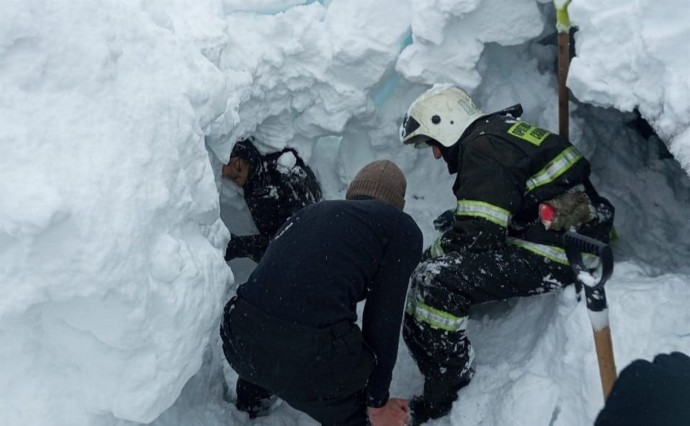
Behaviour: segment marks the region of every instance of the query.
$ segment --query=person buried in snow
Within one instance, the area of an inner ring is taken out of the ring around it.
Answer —
[[[255,146],[253,137],[236,143],[232,150],[229,162],[221,168],[222,177],[232,181],[243,190],[244,197],[259,234],[242,236],[232,235],[225,254],[225,261],[247,256],[256,262],[260,260],[274,234],[290,216],[303,207],[321,201],[322,195],[320,186],[313,172],[293,148],[286,148],[280,151],[262,155]]]
[[[346,425],[403,426],[407,420],[407,401],[389,397],[389,388],[396,359],[406,293],[411,273],[421,259],[423,241],[421,231],[411,217],[403,212],[406,180],[401,170],[392,161],[380,160],[369,164],[360,170],[348,187],[345,200],[328,200],[305,207],[290,218],[278,232],[255,270],[225,307],[221,330],[225,356],[244,384],[237,392],[237,407],[254,417],[262,413],[273,394],[325,425]],[[365,300],[360,330],[358,324],[357,303]]]
[[[498,112],[486,114],[479,110],[467,94],[455,86],[436,85],[424,93],[411,104],[401,127],[401,142],[419,147],[431,147],[434,158],[445,160],[450,174],[458,174],[452,189],[458,202],[454,209],[441,215],[434,223],[442,235],[424,252],[423,260],[412,275],[403,328],[404,339],[425,380],[423,395],[412,398],[409,405],[414,425],[449,414],[460,389],[469,383],[473,374],[474,351],[467,337],[468,316],[472,307],[478,304],[522,296],[531,296],[558,289],[576,281],[563,250],[562,238],[565,230],[576,229],[583,234],[608,243],[615,210],[609,201],[599,195],[589,180],[590,164],[567,139],[518,119],[523,110],[519,104]]]

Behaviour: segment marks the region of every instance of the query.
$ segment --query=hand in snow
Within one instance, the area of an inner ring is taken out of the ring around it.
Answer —
[[[408,420],[408,401],[404,399],[390,398],[384,406],[378,408],[368,407],[367,411],[372,426],[405,426]]]

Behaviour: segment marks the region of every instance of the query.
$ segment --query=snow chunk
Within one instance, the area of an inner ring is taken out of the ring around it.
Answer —
[[[221,38],[223,22],[211,11],[195,8],[196,30],[171,8],[165,13],[153,3],[64,1],[4,3],[0,19],[0,144],[2,151],[0,158],[0,293],[0,390],[0,425],[93,425],[103,416],[149,423],[174,402],[187,380],[198,370],[208,338],[216,329],[226,286],[232,277],[221,252],[229,234],[219,218],[218,195],[205,147],[203,127],[225,110],[225,78],[201,51]]]

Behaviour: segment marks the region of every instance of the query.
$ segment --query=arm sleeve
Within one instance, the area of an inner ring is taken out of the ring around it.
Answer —
[[[270,237],[262,234],[255,234],[257,235],[239,236],[235,236],[233,235],[226,249],[225,260],[229,261],[236,258],[248,257],[258,263],[269,244]]]
[[[389,388],[392,377],[392,373],[397,357],[397,352],[406,294],[411,273],[420,260],[423,242],[421,231],[410,217],[405,214],[404,219],[394,230],[388,243],[385,255],[366,301],[363,316],[363,337],[375,354],[377,361],[367,386],[367,405],[373,407],[384,406],[389,397]]]
[[[475,139],[466,149],[463,156],[456,191],[457,204],[454,223],[452,229],[443,234],[436,244],[444,251],[485,250],[504,243],[506,238],[508,225],[512,215],[520,206],[524,192],[526,178],[519,173],[517,165],[511,165],[510,160],[518,157],[511,153],[511,148],[488,137]]]

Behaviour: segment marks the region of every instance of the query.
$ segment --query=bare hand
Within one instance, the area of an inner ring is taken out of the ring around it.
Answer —
[[[370,407],[367,408],[368,415],[372,426],[403,426],[407,424],[408,418],[408,400],[396,398],[390,398],[384,406],[378,408]]]

